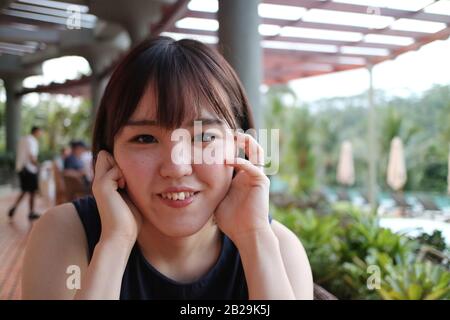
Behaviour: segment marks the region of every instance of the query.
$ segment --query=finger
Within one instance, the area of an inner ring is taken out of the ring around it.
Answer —
[[[267,179],[267,178],[260,168],[254,165],[248,160],[241,158],[236,158],[232,159],[226,159],[225,161],[225,165],[228,165],[238,169],[238,173],[243,170],[244,171],[248,173],[252,178],[257,179],[263,179],[261,180]]]
[[[119,187],[119,180],[124,178],[123,177],[121,170],[116,166],[115,166],[109,170],[103,177],[100,178],[103,180],[107,180],[112,181],[118,185]]]
[[[118,164],[117,163],[112,155],[109,156],[108,160],[110,163],[111,164],[118,169],[120,177],[117,181],[118,182],[118,186],[120,189],[124,189],[126,185],[126,181],[122,171]]]
[[[112,156],[106,151],[105,150],[101,150],[98,154],[95,166],[95,174],[97,177],[101,177],[105,175],[113,166],[110,159],[108,159]]]
[[[106,154],[106,160],[109,166],[112,167],[117,166],[117,164],[112,154],[108,152],[104,151]]]
[[[262,164],[263,162],[263,158],[264,154],[263,149],[259,144],[254,137],[248,134],[240,133],[238,131],[238,143],[244,150],[247,157],[250,161],[251,162],[255,164]]]
[[[259,144],[254,137],[248,134],[237,132],[238,138],[238,145],[244,149],[246,155],[250,162],[256,165],[259,165],[259,170],[263,172],[264,158],[264,150]]]

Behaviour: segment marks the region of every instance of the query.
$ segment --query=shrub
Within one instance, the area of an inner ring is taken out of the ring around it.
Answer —
[[[361,211],[349,205],[340,204],[334,206],[331,215],[320,216],[311,210],[302,211],[294,208],[282,209],[274,208],[273,213],[275,218],[292,230],[301,240],[308,254],[315,282],[327,289],[341,299],[448,299],[450,292],[450,272],[440,265],[418,259],[418,253],[421,245],[420,241],[393,232],[387,229],[381,228],[376,217]],[[368,283],[373,280],[371,266],[379,272],[378,286],[369,287]]]

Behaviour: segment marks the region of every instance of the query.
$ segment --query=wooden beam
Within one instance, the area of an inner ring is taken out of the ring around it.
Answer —
[[[299,7],[303,7],[309,9],[317,8],[320,9],[336,11],[342,11],[356,13],[367,14],[369,6],[335,2],[331,1],[303,0],[264,0],[264,3],[268,3],[280,5],[287,5]],[[379,8],[382,16],[392,17],[397,19],[404,18],[419,19],[425,21],[450,23],[450,16],[437,14],[427,13],[422,10],[416,11],[418,12],[386,8]]]
[[[187,11],[187,5],[190,0],[179,0],[172,5],[163,7],[163,16],[161,20],[157,23],[151,26],[151,30],[150,31],[151,35],[158,35],[163,32],[171,28],[174,24],[174,23],[185,15]]]
[[[281,19],[266,18],[262,18],[262,24],[273,24],[281,26],[287,26],[307,28],[315,29],[328,30],[350,32],[355,32],[365,34],[376,34],[391,35],[417,38],[428,34],[430,33],[407,31],[397,30],[393,30],[388,28],[384,29],[374,29],[362,27],[333,24],[329,23],[307,22],[301,20],[297,21],[289,21]],[[189,11],[185,17],[190,17],[206,19],[216,19],[216,14],[214,13],[191,11]],[[450,15],[448,18],[450,24]]]

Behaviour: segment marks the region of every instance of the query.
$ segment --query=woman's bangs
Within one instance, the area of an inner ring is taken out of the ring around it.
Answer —
[[[156,120],[158,125],[165,128],[172,129],[179,128],[186,124],[193,124],[193,121],[201,118],[202,109],[205,109],[219,118],[226,121],[230,126],[235,122],[222,111],[227,109],[226,101],[224,93],[220,86],[214,78],[206,72],[201,75],[199,71],[190,70],[184,65],[178,65],[178,70],[172,70],[168,69],[164,74],[160,74],[151,81],[151,86],[155,100],[157,113]]]

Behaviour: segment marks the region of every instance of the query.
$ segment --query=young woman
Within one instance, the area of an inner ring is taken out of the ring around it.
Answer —
[[[97,116],[93,139],[94,168],[93,195],[50,209],[33,229],[24,261],[23,276],[23,299],[311,299],[313,295],[312,275],[307,257],[301,243],[291,231],[269,217],[269,180],[261,169],[263,149],[251,135],[238,132],[231,137],[225,133],[232,129],[246,130],[254,127],[251,110],[243,89],[235,73],[222,56],[197,41],[189,40],[175,41],[164,36],[145,41],[130,52],[116,68],[106,89]],[[176,147],[187,142],[172,139],[173,129],[183,128],[194,137],[185,147],[201,153],[208,149],[224,155],[222,161],[211,163],[185,161],[186,153],[172,152]],[[203,131],[195,136],[194,121],[201,121]],[[250,160],[237,157],[236,148],[244,150]],[[81,279],[81,287],[69,285],[77,274]],[[254,162],[248,154],[253,150],[260,157]]]

